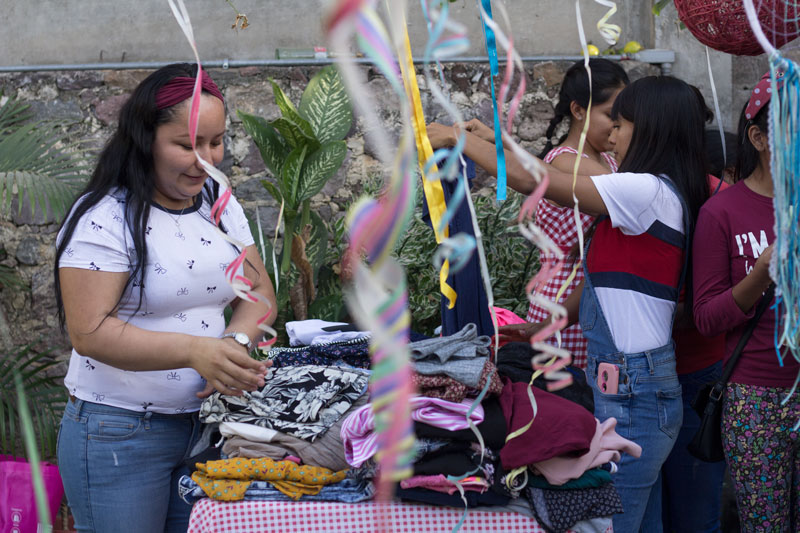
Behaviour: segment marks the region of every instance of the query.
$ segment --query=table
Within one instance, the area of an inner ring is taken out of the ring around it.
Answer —
[[[297,533],[327,532],[334,533],[376,533],[380,531],[390,531],[394,533],[450,532],[461,518],[463,511],[458,509],[415,504],[366,502],[362,503],[254,501],[222,502],[204,498],[194,504],[187,533],[250,533],[254,532]],[[473,511],[469,512],[460,532],[467,533],[487,533],[491,532],[516,533],[546,533],[535,519],[516,513]],[[387,518],[389,527],[381,528],[381,515]]]

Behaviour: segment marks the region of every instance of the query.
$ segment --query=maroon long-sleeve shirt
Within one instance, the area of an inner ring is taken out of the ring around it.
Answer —
[[[708,200],[701,209],[693,241],[694,318],[698,331],[707,336],[726,334],[725,363],[739,341],[748,320],[754,315],[755,306],[745,314],[733,300],[732,290],[752,269],[761,253],[775,240],[773,203],[771,198],[757,194],[741,181],[728,189],[717,194]],[[731,377],[731,382],[770,387],[791,387],[797,377],[800,366],[791,355],[785,353],[781,368],[774,346],[775,313],[769,307],[762,316]]]

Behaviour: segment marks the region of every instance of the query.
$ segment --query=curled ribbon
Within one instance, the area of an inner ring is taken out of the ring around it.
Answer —
[[[372,405],[375,414],[378,451],[376,458],[379,468],[376,498],[386,502],[391,496],[392,482],[410,476],[414,440],[409,403],[412,393],[408,347],[410,316],[407,303],[407,289],[402,268],[390,255],[400,234],[407,225],[413,210],[415,192],[413,143],[414,139],[410,126],[410,112],[398,66],[392,54],[389,33],[374,8],[374,2],[351,0],[343,0],[336,3],[328,20],[327,31],[332,50],[339,53],[338,66],[352,102],[357,106],[367,127],[367,134],[384,164],[392,172],[379,200],[363,198],[353,206],[346,217],[351,242],[344,259],[345,271],[352,272],[352,281],[345,289],[346,303],[360,328],[373,332],[370,344],[373,371],[370,381]],[[397,153],[392,150],[392,143],[384,132],[369,94],[365,89],[358,71],[347,54],[349,41],[354,36],[360,48],[386,78],[401,102],[403,123]],[[405,1],[396,1],[387,6],[395,39],[401,34],[397,22],[400,13],[405,13]]]
[[[275,330],[266,323],[275,311],[267,298],[263,295],[252,290],[252,282],[238,272],[245,262],[246,252],[244,244],[218,229],[220,218],[224,212],[231,195],[231,185],[224,173],[202,158],[196,148],[196,137],[199,120],[200,95],[202,90],[202,68],[189,15],[183,0],[167,0],[176,20],[187,39],[193,51],[197,65],[197,73],[190,106],[189,121],[189,131],[192,148],[196,157],[201,165],[211,178],[219,184],[223,192],[211,208],[211,216],[217,227],[217,231],[222,238],[242,251],[236,259],[225,270],[226,278],[237,297],[255,303],[261,302],[267,306],[267,313],[257,320],[257,327],[265,333],[265,338],[257,344],[257,349],[264,350],[275,342],[277,334]]]

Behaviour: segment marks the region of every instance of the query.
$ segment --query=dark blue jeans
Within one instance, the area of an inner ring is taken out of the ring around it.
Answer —
[[[664,532],[695,532],[700,533],[720,531],[720,517],[722,485],[726,462],[707,463],[692,456],[686,448],[700,426],[700,419],[691,406],[698,390],[708,383],[720,379],[722,371],[722,362],[716,364],[695,372],[678,376],[682,387],[683,403],[683,423],[676,442],[662,469],[663,489],[663,508]]]

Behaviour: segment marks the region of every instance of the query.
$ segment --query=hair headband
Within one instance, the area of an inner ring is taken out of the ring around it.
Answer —
[[[191,77],[175,77],[157,91],[156,96],[156,107],[160,110],[170,107],[190,98],[192,96],[196,79]],[[224,98],[218,87],[207,73],[202,69],[201,85],[203,90],[218,98],[224,103]]]
[[[747,107],[745,109],[745,116],[748,120],[753,119],[756,115],[770,100],[772,91],[770,76],[769,71],[763,75],[761,79],[752,91]],[[777,88],[780,89],[783,85],[783,71],[777,71]]]

